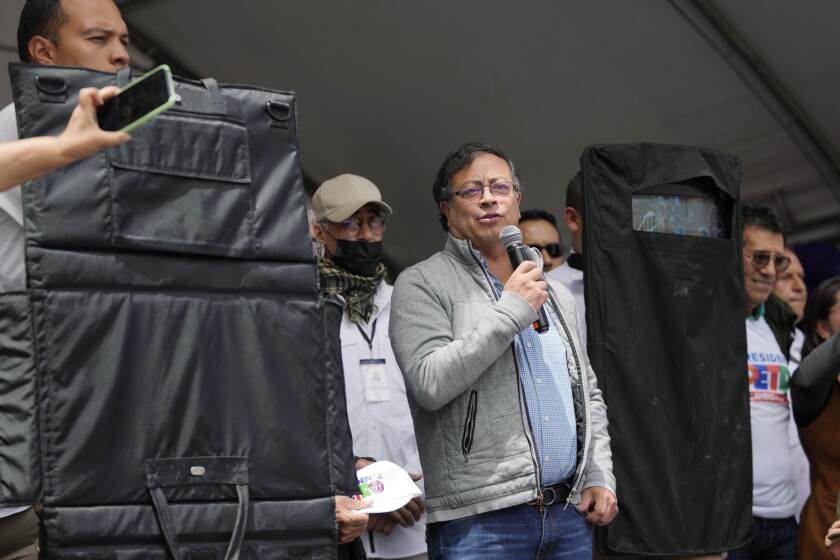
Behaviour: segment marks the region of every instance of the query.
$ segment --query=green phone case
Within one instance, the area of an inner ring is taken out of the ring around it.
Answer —
[[[164,64],[156,67],[130,83],[119,91],[119,94],[133,87],[147,78],[157,72],[164,72],[165,78],[169,95],[167,101],[150,112],[126,126],[121,131],[127,133],[148,122],[158,115],[172,107],[176,101],[176,96],[171,71],[168,65]]]

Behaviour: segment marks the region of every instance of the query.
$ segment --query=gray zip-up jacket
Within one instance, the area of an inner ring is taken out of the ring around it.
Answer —
[[[391,302],[390,333],[392,348],[405,379],[424,476],[429,523],[447,521],[526,503],[539,496],[540,474],[513,348],[514,336],[536,321],[536,314],[526,300],[511,292],[505,292],[497,299],[487,272],[469,242],[449,236],[444,250],[402,272],[396,282]],[[549,282],[550,302],[563,327],[576,412],[578,440],[578,462],[568,503],[579,503],[580,490],[600,485],[615,493],[606,408],[584,350],[579,343],[574,298],[562,285]]]

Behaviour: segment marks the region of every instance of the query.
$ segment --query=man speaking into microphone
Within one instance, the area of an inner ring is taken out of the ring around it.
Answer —
[[[514,267],[500,236],[504,227],[519,223],[522,190],[513,162],[499,150],[483,143],[463,144],[445,158],[432,190],[447,237],[445,249],[400,274],[393,291],[390,330],[391,346],[405,378],[426,485],[429,557],[435,559],[540,558],[591,559],[591,524],[607,525],[617,512],[605,406],[578,334],[574,299],[562,285],[547,285],[537,264],[528,260]],[[544,312],[547,329],[536,326],[541,308]]]

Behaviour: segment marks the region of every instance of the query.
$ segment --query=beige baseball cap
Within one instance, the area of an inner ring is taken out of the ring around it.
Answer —
[[[349,218],[363,206],[369,203],[373,203],[380,207],[385,214],[391,214],[392,210],[390,206],[383,202],[379,189],[368,179],[352,174],[343,174],[326,181],[317,189],[312,198],[312,208],[316,221],[327,220],[333,222],[341,222]]]

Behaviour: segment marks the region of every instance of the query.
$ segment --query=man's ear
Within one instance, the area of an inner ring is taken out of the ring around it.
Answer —
[[[815,326],[815,332],[824,340],[828,340],[832,335],[831,331],[827,323],[827,321],[818,319]]]
[[[447,221],[449,221],[449,211],[450,207],[447,200],[446,202],[445,200],[439,203],[439,209],[442,214],[447,218]]]
[[[441,201],[439,204],[439,208],[441,212],[447,219],[448,232],[458,239],[463,239],[463,236],[459,233],[457,229],[453,224],[449,217],[450,207],[447,201]]]
[[[53,42],[45,37],[36,35],[30,39],[27,47],[30,58],[33,63],[45,65],[56,65],[55,59],[57,48]]]
[[[325,242],[324,237],[325,233],[321,225],[317,223],[310,223],[310,234],[312,238],[323,243]]]
[[[580,230],[581,226],[578,211],[571,207],[566,207],[564,210],[564,214],[565,222],[568,228],[572,233],[576,233]]]

